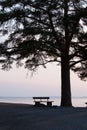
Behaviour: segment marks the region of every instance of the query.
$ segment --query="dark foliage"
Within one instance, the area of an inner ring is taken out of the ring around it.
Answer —
[[[6,49],[6,54],[7,60],[8,62],[3,65],[3,68],[7,67],[10,68],[14,60],[19,65],[21,65],[21,61],[25,66],[25,68],[27,68],[30,70],[34,71],[41,65],[45,66],[46,68],[46,64],[50,62],[54,62],[66,64],[66,61],[62,62],[62,60],[66,59],[67,63],[69,66],[69,70],[71,69],[76,72],[78,73],[78,74],[82,79],[87,78],[87,25],[87,4],[86,0],[0,0],[0,19],[1,31],[2,35],[8,35],[8,38],[0,45],[4,45]]]

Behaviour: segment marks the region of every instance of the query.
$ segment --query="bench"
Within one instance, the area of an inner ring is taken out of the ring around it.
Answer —
[[[54,101],[49,101],[50,97],[33,97],[35,104],[35,106],[40,106],[45,104],[41,104],[42,102],[46,102],[47,106],[50,106],[48,107],[52,106],[52,102]]]

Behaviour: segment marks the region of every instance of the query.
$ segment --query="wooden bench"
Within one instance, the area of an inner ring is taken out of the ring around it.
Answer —
[[[40,103],[45,102],[46,102],[47,106],[50,106],[48,107],[52,106],[52,102],[54,101],[49,101],[50,97],[33,97],[35,104],[35,106],[39,106],[44,105]]]

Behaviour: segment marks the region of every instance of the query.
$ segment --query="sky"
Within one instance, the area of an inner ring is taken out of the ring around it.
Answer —
[[[6,71],[0,70],[0,97],[25,97],[42,96],[60,96],[61,94],[61,78],[60,67],[54,64],[49,64],[45,70],[43,67],[40,67],[38,71],[33,74],[33,77],[30,72],[22,67],[20,68],[15,68],[15,67],[9,71]],[[83,81],[81,81],[75,73],[71,72],[71,88],[72,96],[75,97],[83,97],[87,96],[87,82]]]

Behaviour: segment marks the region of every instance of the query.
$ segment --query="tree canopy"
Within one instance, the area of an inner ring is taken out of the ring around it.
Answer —
[[[85,0],[0,0],[0,31],[2,35],[6,36],[8,35],[7,39],[2,42],[1,40],[1,44],[6,51],[4,51],[5,53],[6,63],[1,67],[5,68],[9,68],[12,66],[10,66],[15,60],[18,65],[22,65],[22,63],[24,64],[25,68],[27,68],[30,70],[34,71],[41,65],[45,68],[47,63],[54,62],[58,63],[58,65],[64,65],[62,64],[68,65],[68,69],[70,69],[78,73],[78,74],[82,79],[86,79],[87,77],[87,23],[87,1]],[[66,59],[67,63],[63,60]]]

